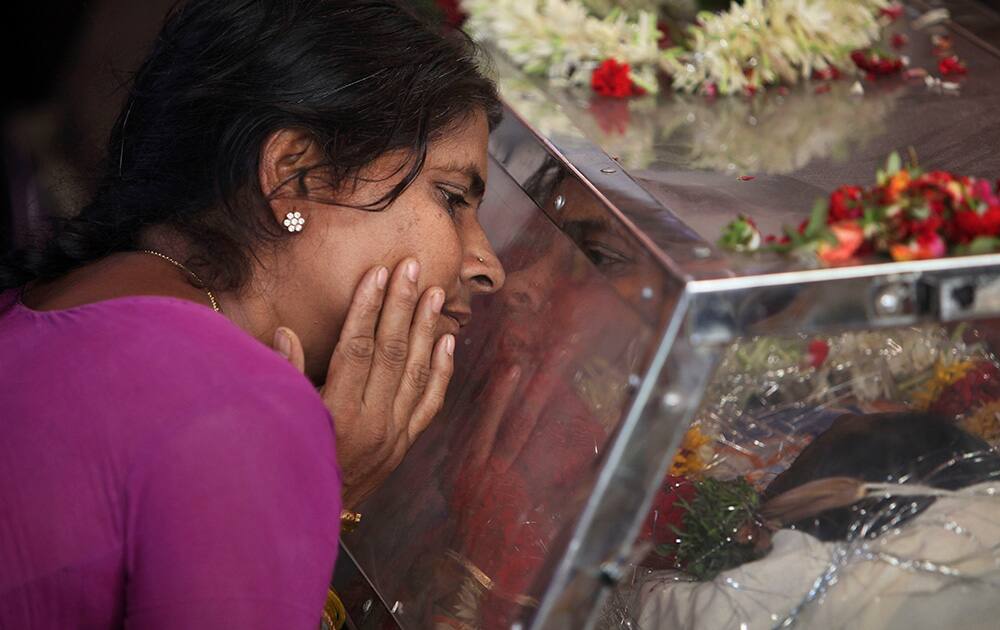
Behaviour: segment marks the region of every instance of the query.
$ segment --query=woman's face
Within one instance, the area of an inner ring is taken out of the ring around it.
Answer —
[[[298,332],[306,353],[306,371],[315,382],[321,382],[357,284],[368,269],[382,264],[392,271],[403,259],[414,258],[420,263],[419,290],[440,286],[447,293],[436,334],[457,333],[471,318],[470,298],[476,293],[494,293],[504,284],[505,274],[479,223],[477,212],[486,185],[488,125],[485,113],[479,112],[460,122],[429,145],[424,166],[416,179],[398,198],[382,211],[368,211],[350,207],[368,205],[393,187],[408,170],[404,155],[384,155],[362,172],[357,184],[337,195],[338,206],[300,198],[275,199],[272,203],[277,218],[289,211],[300,212],[306,221],[301,232],[291,234],[275,261],[273,303],[281,324]]]

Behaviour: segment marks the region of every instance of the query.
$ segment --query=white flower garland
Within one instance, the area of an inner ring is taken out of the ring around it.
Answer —
[[[893,0],[746,0],[721,13],[701,12],[698,25],[689,27],[687,47],[661,51],[657,46],[661,36],[654,11],[636,10],[632,15],[615,8],[604,18],[595,17],[581,0],[462,0],[461,7],[469,16],[465,29],[476,39],[490,41],[528,74],[545,76],[559,84],[587,85],[595,68],[607,58],[630,64],[632,82],[650,93],[657,92],[657,69],[662,69],[671,75],[674,89],[689,93],[710,90],[723,94],[734,94],[780,82],[793,84],[833,65],[844,71],[854,66],[849,57],[853,50],[869,47],[879,39],[884,24],[879,12],[893,4]]]
[[[779,82],[793,84],[810,78],[815,71],[835,66],[842,70],[854,67],[849,55],[853,50],[869,47],[879,39],[883,26],[879,12],[893,3],[889,0],[744,0],[742,5],[734,3],[728,11],[717,13],[704,12],[699,15],[699,25],[688,28],[690,39],[686,49],[672,48],[663,58],[663,68],[672,75],[675,90],[692,93],[713,85],[719,94],[733,94]]]
[[[656,70],[662,56],[657,44],[661,35],[656,26],[656,17],[652,12],[638,11],[633,17],[616,10],[603,19],[591,15],[585,5],[578,0],[462,0],[462,9],[470,16],[464,28],[476,39],[490,41],[526,72],[535,75],[543,75],[556,82],[584,85],[589,84],[593,70],[603,61],[610,58],[630,65],[633,83],[653,94],[658,90]]]

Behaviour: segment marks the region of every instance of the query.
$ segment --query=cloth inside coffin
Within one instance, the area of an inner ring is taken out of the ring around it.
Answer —
[[[673,572],[650,572],[634,591],[634,614],[628,615],[644,630],[664,628],[771,628],[776,627],[869,628],[995,628],[1000,606],[1000,508],[1000,457],[984,442],[941,418],[926,414],[898,413],[843,416],[805,448],[791,466],[770,484],[762,497],[766,500],[816,480],[848,476],[869,482],[918,484],[939,497],[915,494],[866,499],[849,507],[830,510],[797,521],[773,534],[771,551],[760,559],[726,571],[707,582],[690,581]]]

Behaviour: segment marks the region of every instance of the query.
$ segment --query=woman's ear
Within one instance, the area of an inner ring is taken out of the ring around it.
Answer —
[[[324,157],[319,147],[310,134],[303,130],[292,128],[284,128],[271,133],[262,146],[259,164],[259,176],[261,191],[269,201],[276,219],[281,223],[289,212],[295,212],[296,200],[300,200],[309,196],[313,184],[318,184],[320,174],[317,168],[323,163]]]

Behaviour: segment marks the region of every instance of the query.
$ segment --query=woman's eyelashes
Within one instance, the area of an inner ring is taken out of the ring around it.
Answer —
[[[439,186],[446,212],[451,216],[455,217],[459,210],[469,207],[470,204],[464,193],[443,186]]]
[[[583,249],[586,255],[594,265],[600,268],[608,269],[617,267],[631,262],[628,257],[603,243],[588,240],[583,243]]]

